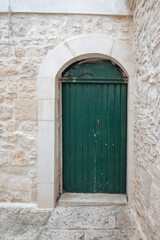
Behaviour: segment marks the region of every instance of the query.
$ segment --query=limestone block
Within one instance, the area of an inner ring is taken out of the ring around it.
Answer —
[[[28,202],[30,201],[30,197],[29,193],[24,192],[20,191],[17,191],[12,189],[8,191],[8,201],[13,202]]]
[[[22,177],[11,177],[10,180],[9,185],[9,189],[19,191],[23,191],[25,192],[29,190],[30,180],[28,178]]]
[[[27,79],[28,77],[31,78],[36,76],[36,72],[37,68],[36,64],[30,60],[31,61],[26,62],[22,62],[20,70],[20,73],[24,75],[27,75]]]
[[[5,142],[1,144],[2,148],[6,149],[6,150],[10,151],[15,148],[16,144],[12,143]]]
[[[6,99],[12,99],[16,98],[18,94],[14,92],[8,92],[6,95]]]
[[[12,132],[16,131],[18,128],[18,123],[17,122],[12,120],[12,121],[7,122],[5,126],[5,128],[8,130],[6,131]]]
[[[8,196],[6,192],[5,188],[1,189],[0,190],[0,201],[2,202],[6,202],[8,200]],[[2,236],[3,237],[2,233],[0,233],[0,238]],[[1,224],[1,226],[2,226],[2,225]]]
[[[20,83],[19,88],[20,91],[25,92],[32,92],[36,90],[36,83],[33,81],[22,81],[24,82]]]
[[[3,152],[1,149],[0,154],[0,166],[6,163],[8,163],[9,157],[8,152],[3,150]]]
[[[11,78],[9,79],[8,79],[7,83],[8,81],[7,87],[9,92],[13,93],[17,93],[18,88],[17,83],[17,79]]]
[[[14,104],[16,113],[16,119],[19,120],[37,120],[38,110],[37,100],[33,99],[16,99]]]
[[[22,46],[17,46],[15,49],[15,53],[16,57],[24,57],[26,55],[26,51],[24,47]]]
[[[12,118],[12,114],[10,113],[6,113],[2,115],[1,114],[0,119],[1,121],[5,121],[11,119]]]
[[[37,131],[37,123],[33,122],[23,122],[21,126],[22,131],[25,131],[23,132],[28,131],[35,131],[33,130]]]
[[[17,135],[12,135],[14,134],[10,135],[12,134],[6,134],[8,135],[4,135],[2,139],[7,142],[12,143],[17,141]]]
[[[28,152],[28,154],[30,156],[30,160],[37,160],[38,159],[38,153],[37,153],[37,149],[36,148],[31,150],[31,151]],[[36,147],[36,146],[35,146]]]
[[[0,95],[0,103],[3,103],[4,101],[4,95]]]
[[[24,152],[25,151],[19,150],[21,151],[18,151],[14,153],[11,154],[11,160],[10,160],[12,165],[22,166],[27,164],[29,160]]]
[[[27,50],[27,56],[30,58],[36,58],[40,56],[41,54],[41,48],[39,47],[28,47]],[[45,30],[46,32],[46,28],[45,26]]]
[[[12,51],[11,52],[11,47],[7,46],[5,48],[2,46],[0,46],[0,53],[1,57],[9,57],[10,56]]]
[[[23,136],[25,137],[21,137],[21,147],[24,149],[28,149],[26,150],[33,148],[33,146],[36,146],[36,139],[33,137],[27,136]]]
[[[4,110],[3,106],[0,106],[0,114],[4,113],[3,112],[3,108]]]
[[[5,111],[9,113],[13,113],[13,106],[11,105],[5,105]]]
[[[9,176],[5,175],[4,177],[3,174],[0,178],[0,188],[8,188],[8,186]]]
[[[18,73],[18,72],[15,66],[0,66],[0,76],[4,77],[9,76],[17,75]]]
[[[4,132],[3,131],[3,125],[4,124],[0,123],[0,133]]]

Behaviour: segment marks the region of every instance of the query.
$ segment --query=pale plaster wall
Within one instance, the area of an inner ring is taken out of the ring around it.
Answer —
[[[22,13],[59,13],[80,14],[93,14],[114,15],[131,15],[131,12],[129,8],[129,0],[111,0],[113,1],[107,0],[68,0],[70,1],[62,0],[58,0],[60,1],[54,0],[29,0],[25,1],[19,0],[0,0],[0,12],[6,12],[10,9],[11,12]]]
[[[0,172],[1,176],[0,181],[0,201],[29,202],[37,202],[37,140],[38,134],[37,125],[38,101],[36,86],[37,88],[37,77],[39,70],[41,64],[45,58],[54,48],[67,39],[83,34],[91,35],[92,34],[102,34],[107,37],[118,40],[128,44],[132,50],[132,17],[106,16],[53,15],[41,14],[11,14],[10,18],[5,13],[0,16],[0,108]]]
[[[137,222],[139,225],[144,239],[149,239],[160,240],[160,58],[160,1],[158,0],[147,1],[143,0],[138,0],[134,14],[134,26],[135,58],[136,76],[137,84],[135,102],[135,115],[134,138],[135,168],[135,192],[134,197],[135,205],[135,209],[137,217]]]

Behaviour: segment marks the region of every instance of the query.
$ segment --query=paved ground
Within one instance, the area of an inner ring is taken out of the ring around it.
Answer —
[[[129,210],[126,206],[106,206],[104,207],[100,206],[94,207],[96,206],[75,206],[69,207],[61,206],[57,206],[54,210],[50,211],[39,210],[35,208],[9,208],[11,207],[4,208],[0,208],[0,240],[128,240],[139,240],[135,227],[134,222]]]

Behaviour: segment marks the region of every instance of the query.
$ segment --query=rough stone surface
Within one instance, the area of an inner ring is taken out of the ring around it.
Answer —
[[[40,211],[34,208],[0,208],[0,239],[5,240],[33,240],[37,240],[50,216],[51,212],[49,211]]]
[[[91,207],[85,206],[81,207],[70,207],[58,206],[54,210],[46,211],[38,210],[35,208],[0,208],[0,239],[7,240],[67,240],[127,240],[140,240],[136,230],[134,220],[129,210],[126,206],[96,207]]]
[[[134,195],[135,209],[137,216],[137,223],[139,223],[143,236],[147,239],[160,240],[160,96],[160,63],[159,59],[160,55],[160,0],[154,0],[150,1],[142,0],[138,0],[134,15],[135,62],[137,85],[135,103],[135,115],[134,138],[135,166],[135,193]]]
[[[37,120],[37,116],[38,112],[37,107],[37,100],[33,100],[27,99],[24,100],[22,97],[21,99],[15,100],[15,113],[16,111],[15,118],[18,120]]]
[[[132,17],[126,16],[102,16],[72,15],[58,14],[54,15],[44,14],[15,14],[11,13],[10,19],[7,14],[0,14],[0,105],[0,166],[1,164],[0,174],[27,179],[28,186],[25,191],[22,191],[23,187],[15,191],[9,184],[0,188],[0,201],[16,201],[33,202],[37,201],[37,140],[38,136],[37,127],[37,96],[36,81],[38,74],[40,65],[48,53],[64,41],[72,37],[82,34],[102,34],[114,39],[119,39],[128,43],[132,44]]]

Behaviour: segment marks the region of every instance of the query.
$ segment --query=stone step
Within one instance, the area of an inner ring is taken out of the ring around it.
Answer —
[[[31,206],[27,208],[23,206],[16,207],[20,205],[13,205],[15,207],[1,206],[0,211],[0,239],[7,240],[139,240],[137,232],[135,228],[135,223],[133,218],[132,213],[128,207],[123,205],[121,206],[67,206],[58,205],[54,210],[38,210],[35,206]]]
[[[119,230],[101,230],[103,231],[95,230],[60,230],[50,229],[48,230],[43,232],[43,233],[38,240],[139,240],[138,236],[136,231],[131,230],[127,231]]]
[[[91,240],[128,240],[139,240],[137,232],[135,228],[135,224],[130,211],[126,206],[63,206],[59,205],[52,213],[46,226],[44,230],[39,239],[39,240],[43,240],[43,239],[47,240],[51,239],[58,240]]]
[[[110,229],[133,229],[135,228],[134,223],[131,218],[132,218],[130,211],[126,206],[96,206],[98,207],[92,206],[69,206],[71,207],[65,206],[58,206],[52,213],[47,225],[48,228],[57,229],[86,229],[84,230],[91,229],[99,229],[103,230]]]
[[[105,194],[101,193],[95,194],[74,193],[64,193],[60,198],[58,204],[61,205],[65,205],[69,206],[74,205],[79,206],[77,205],[86,206],[109,206],[127,205],[127,199],[126,195],[122,194]]]

